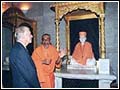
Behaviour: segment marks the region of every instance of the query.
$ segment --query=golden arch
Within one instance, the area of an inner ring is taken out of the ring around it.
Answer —
[[[79,10],[83,9],[87,11],[90,10],[93,14],[93,12],[97,14],[100,17],[96,17],[99,19],[99,31],[100,37],[99,44],[100,48],[99,46],[100,52],[100,58],[105,58],[106,54],[105,45],[105,37],[104,22],[104,3],[102,2],[56,2],[58,3],[53,3],[55,4],[51,5],[51,7],[55,12],[55,16],[56,32],[56,47],[59,52],[60,48],[60,39],[59,34],[60,28],[59,30],[60,18],[61,20],[64,16],[65,17],[66,25],[66,40],[67,38],[66,46],[68,50],[68,53],[66,54],[70,55],[70,43],[69,28],[69,20],[79,18],[76,16],[71,16],[69,15],[71,14],[67,15],[66,14],[75,10],[81,9]],[[87,18],[86,15],[85,17],[81,17],[83,18]],[[91,16],[94,17],[94,14]],[[80,19],[80,16],[79,17]]]

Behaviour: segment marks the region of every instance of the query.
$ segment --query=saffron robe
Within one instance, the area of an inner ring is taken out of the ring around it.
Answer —
[[[54,81],[54,71],[56,64],[56,62],[59,56],[59,54],[55,47],[51,45],[49,45],[49,46],[46,50],[43,45],[40,45],[39,47],[35,49],[32,55],[32,58],[35,64],[37,71],[38,78],[41,86],[43,88],[54,88],[54,84],[55,86]],[[48,65],[42,63],[42,60],[46,60],[44,59],[49,59],[50,60],[51,58],[51,63]],[[57,67],[60,67],[61,63],[57,65],[59,66]]]
[[[86,65],[87,59],[92,59],[94,56],[92,49],[92,47],[91,43],[87,42],[86,41],[82,47],[82,43],[78,42],[76,45],[74,50],[72,56],[79,64]]]

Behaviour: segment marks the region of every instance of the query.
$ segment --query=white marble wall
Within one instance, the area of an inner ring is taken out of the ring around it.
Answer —
[[[107,2],[109,3],[105,3],[105,31],[106,45],[106,58],[109,58],[110,59],[111,67],[111,71],[112,71],[111,73],[116,75],[118,78],[118,33],[119,35],[118,28],[118,3],[112,2]]]

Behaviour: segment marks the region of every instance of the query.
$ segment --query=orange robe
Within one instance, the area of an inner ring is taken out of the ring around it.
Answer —
[[[35,64],[37,71],[38,78],[41,86],[43,88],[54,88],[55,86],[54,80],[55,82],[54,77],[54,71],[56,64],[56,62],[59,56],[59,54],[54,46],[50,45],[49,48],[45,49],[43,45],[40,45],[39,47],[35,49],[32,55],[32,58]],[[42,60],[46,60],[44,59],[51,59],[52,60],[50,64],[48,65],[42,64]]]
[[[86,65],[86,62],[88,58],[93,58],[94,56],[92,49],[92,47],[91,43],[87,42],[86,41],[82,47],[82,44],[80,43],[80,42],[76,44],[78,45],[76,45],[73,53],[72,56],[79,64]]]

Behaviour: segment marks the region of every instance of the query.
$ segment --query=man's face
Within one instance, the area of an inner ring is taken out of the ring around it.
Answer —
[[[28,42],[28,44],[32,42],[32,39],[33,37],[29,29],[29,28],[26,27],[25,29],[26,29],[24,33],[24,34],[25,37],[23,38],[27,41],[25,42]]]
[[[86,32],[79,32],[79,39],[81,43],[84,43],[86,40]]]
[[[50,37],[48,35],[44,35],[46,36],[43,36],[42,43],[43,45],[47,45],[47,47],[50,43]]]
[[[79,37],[86,37],[86,32],[79,32]]]

